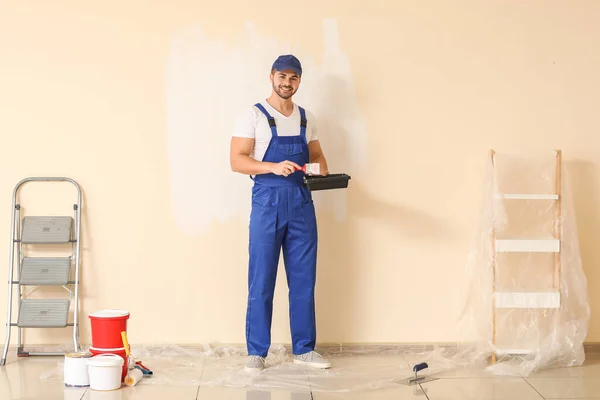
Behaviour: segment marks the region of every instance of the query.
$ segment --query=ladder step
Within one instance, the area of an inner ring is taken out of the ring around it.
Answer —
[[[513,292],[497,292],[495,295],[495,302],[496,308],[560,308],[561,299],[560,298],[560,292],[543,292],[535,293]]]
[[[67,299],[26,299],[21,301],[17,326],[28,328],[61,328],[67,326],[70,301]]]
[[[558,200],[559,196],[556,194],[500,194],[498,197],[505,199],[528,200]]]
[[[27,257],[23,259],[21,278],[20,285],[34,285],[38,286],[47,285],[65,285],[69,282],[69,278],[71,265],[71,259],[68,257],[59,258],[39,257]]]
[[[495,242],[496,252],[560,252],[560,240],[556,239],[527,239],[523,240],[513,239],[497,239]]]
[[[71,231],[73,223],[73,218],[69,216],[27,216],[23,218],[23,230],[21,242],[25,244],[58,244],[69,243],[71,238]]]
[[[538,350],[529,348],[506,348],[498,347],[500,348],[496,348],[495,353],[499,356],[517,356],[515,355],[523,356],[532,355],[538,352]]]

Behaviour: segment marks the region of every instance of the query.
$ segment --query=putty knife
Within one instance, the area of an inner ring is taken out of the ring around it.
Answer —
[[[418,372],[428,368],[428,364],[425,362],[422,363],[418,364],[413,367],[414,377],[409,378],[398,381],[398,383],[405,385],[412,386],[423,383],[433,381],[439,378],[428,376],[418,376]]]

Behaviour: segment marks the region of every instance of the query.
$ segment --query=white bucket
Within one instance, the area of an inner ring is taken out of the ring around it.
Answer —
[[[111,354],[101,354],[87,359],[90,388],[94,390],[105,391],[115,390],[121,388],[122,367],[123,369],[124,362],[123,358],[117,355]]]
[[[91,354],[86,352],[79,352],[75,353],[69,353],[65,355],[63,373],[64,371],[64,378],[63,380],[66,387],[85,387],[89,386],[89,381],[87,361],[91,356]]]

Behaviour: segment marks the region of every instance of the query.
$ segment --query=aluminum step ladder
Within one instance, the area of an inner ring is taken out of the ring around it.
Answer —
[[[79,184],[72,179],[64,177],[31,177],[21,180],[15,187],[13,193],[11,227],[6,334],[6,341],[0,365],[5,365],[10,343],[12,326],[18,329],[18,341],[17,356],[22,357],[44,355],[56,356],[65,354],[60,352],[28,352],[24,350],[22,340],[22,330],[26,328],[60,328],[73,327],[73,351],[79,351],[79,294],[80,244],[82,193]],[[26,216],[21,219],[21,206],[18,202],[19,189],[27,182],[69,182],[77,188],[77,203],[73,205],[74,216]],[[71,244],[71,254],[66,257],[26,256],[22,245],[63,245]],[[29,299],[23,289],[30,286],[36,287],[45,286],[63,287],[69,294],[69,298],[49,299]],[[16,285],[19,296],[18,302],[17,321],[13,323],[13,289]],[[70,303],[73,298],[73,322],[69,322]]]

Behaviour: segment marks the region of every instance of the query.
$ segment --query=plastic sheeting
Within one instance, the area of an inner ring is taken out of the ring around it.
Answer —
[[[480,358],[496,353],[499,360],[487,367],[488,371],[500,375],[527,376],[540,369],[581,365],[585,359],[583,343],[588,331],[590,312],[586,277],[581,262],[576,219],[569,177],[560,153],[537,156],[498,155],[491,152],[485,177],[484,196],[477,235],[466,265],[466,280],[468,288],[460,327],[465,338],[473,338],[469,345],[461,345],[465,353]]]
[[[273,346],[267,358],[266,368],[259,373],[249,373],[244,370],[246,359],[246,350],[244,346],[234,347],[225,346],[183,347],[169,345],[158,347],[146,347],[132,345],[132,356],[153,371],[153,375],[142,379],[137,385],[230,387],[262,389],[282,389],[292,392],[301,392],[309,389],[314,392],[361,392],[379,389],[399,387],[399,381],[415,376],[411,369],[416,363],[429,362],[430,368],[423,371],[420,375],[436,375],[450,370],[456,367],[455,362],[449,362],[455,349],[417,347],[413,348],[389,346],[340,347],[327,347],[318,350],[333,362],[332,368],[327,370],[319,370],[293,364],[290,348],[282,345]],[[43,379],[62,379],[62,359],[50,370],[44,372],[39,378]]]
[[[132,344],[132,356],[154,371],[153,377],[143,379],[140,384],[273,388],[301,390],[309,386],[313,391],[360,391],[397,386],[399,380],[412,376],[412,366],[425,361],[430,365],[423,375],[440,375],[460,368],[479,369],[490,375],[528,376],[537,370],[582,365],[585,359],[583,342],[587,334],[590,315],[586,278],[581,263],[575,214],[568,174],[560,158],[553,154],[541,157],[496,156],[489,158],[485,172],[484,194],[479,223],[464,271],[465,290],[457,295],[463,295],[464,305],[459,323],[460,339],[455,345],[426,347],[332,347],[321,350],[334,363],[330,370],[314,370],[293,364],[290,350],[283,346],[273,346],[267,360],[267,368],[259,374],[248,374],[243,368],[246,358],[245,347],[209,346],[186,348],[176,346],[142,347]],[[57,369],[41,376],[45,379],[62,373],[60,362]],[[497,361],[491,364],[489,360],[493,353],[499,354]],[[560,252],[552,252],[557,244]]]

